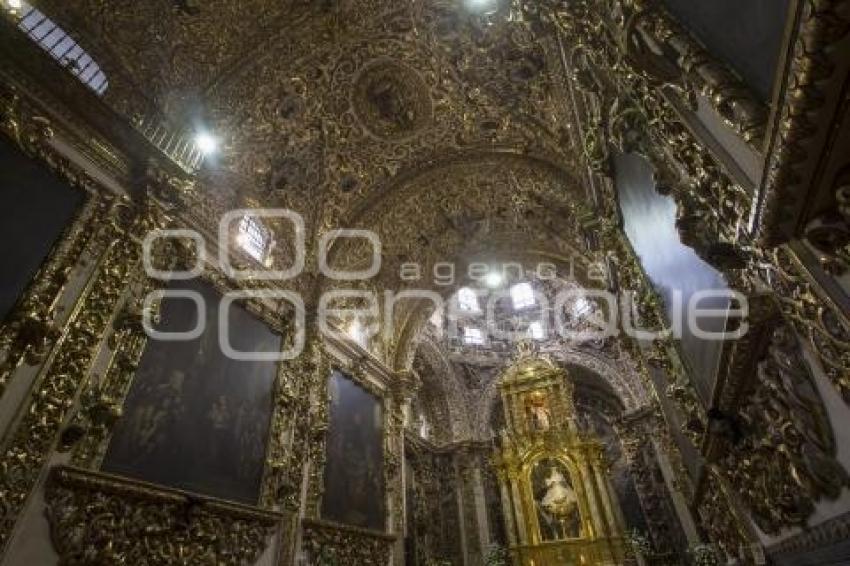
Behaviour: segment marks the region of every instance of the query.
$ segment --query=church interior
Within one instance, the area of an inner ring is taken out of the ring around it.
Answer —
[[[0,566],[219,565],[238,566],[817,566],[850,564],[850,0],[0,0]]]

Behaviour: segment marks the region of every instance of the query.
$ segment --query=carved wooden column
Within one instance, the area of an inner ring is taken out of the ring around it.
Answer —
[[[481,549],[482,558],[486,558],[487,553],[491,543],[489,533],[489,524],[485,498],[481,467],[479,458],[478,463],[473,470],[472,478],[476,518],[478,529],[477,535],[479,540],[479,546]]]
[[[512,506],[514,510],[519,544],[524,545],[530,544],[529,534],[526,528],[527,521],[526,516],[526,511],[522,504],[523,499],[520,493],[519,487],[514,479],[509,479],[509,483],[510,493],[513,498],[514,503]],[[517,468],[514,473],[509,477],[514,478],[518,472]]]
[[[578,467],[582,482],[588,488],[585,490],[591,517],[591,522],[593,530],[592,534],[593,538],[604,538],[610,535],[610,531],[606,521],[603,509],[597,493],[593,487],[595,480],[591,469],[589,463],[583,461]]]
[[[414,372],[395,372],[392,377],[393,381],[391,391],[393,411],[391,417],[393,425],[392,429],[386,432],[390,435],[390,452],[398,456],[398,461],[395,480],[392,486],[388,486],[391,504],[390,513],[390,533],[397,536],[393,548],[393,565],[404,566],[404,544],[407,521],[406,516],[408,512],[405,503],[405,497],[407,482],[404,460],[405,448],[405,437],[404,433],[405,415],[410,413],[410,403],[420,385]]]
[[[506,473],[500,470],[498,474],[499,487],[505,525],[507,541],[510,546],[516,545],[518,541],[518,535],[516,530],[515,513],[510,493],[509,480]]]
[[[589,460],[589,465],[592,474],[595,487],[601,501],[608,530],[612,537],[623,533],[623,528],[618,520],[617,515],[614,510],[616,502],[608,488],[604,470],[604,461],[600,452],[602,447],[593,450]]]

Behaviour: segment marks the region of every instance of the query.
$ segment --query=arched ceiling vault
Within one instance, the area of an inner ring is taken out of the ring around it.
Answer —
[[[497,245],[488,248],[486,253],[471,254],[465,261],[485,263],[492,265],[507,264],[518,264],[527,272],[533,272],[539,267],[545,265],[554,266],[556,274],[574,274],[576,283],[585,288],[598,288],[601,282],[590,280],[587,276],[583,256],[567,256],[537,249],[527,249],[518,253],[511,242],[511,248],[502,248]],[[426,300],[419,301],[399,302],[394,313],[393,327],[395,331],[387,346],[386,359],[391,368],[402,369],[409,368],[426,324],[433,311],[433,302]],[[446,301],[461,287],[476,283],[462,273],[454,284],[437,290]]]
[[[491,417],[499,408],[498,378],[504,365],[467,368],[450,355],[445,346],[445,342],[432,331],[426,331],[418,338],[413,367],[421,382],[419,395],[433,406],[444,408],[452,423],[451,438],[440,438],[439,441],[466,439],[486,440],[493,434]],[[614,358],[606,354],[576,347],[566,348],[543,348],[539,351],[566,369],[568,377],[575,386],[576,403],[586,410],[594,412],[607,421],[615,420],[624,415],[641,409],[649,405],[647,393],[640,385],[640,379],[634,366],[623,357]],[[478,379],[470,381],[469,376],[463,377],[464,372],[478,373]],[[437,413],[426,415],[430,418],[440,418]],[[437,427],[441,423],[431,422]]]
[[[130,118],[158,118],[176,128],[208,127],[225,141],[220,158],[210,161],[199,176],[195,203],[186,212],[214,227],[223,213],[242,205],[292,209],[306,218],[308,249],[315,250],[319,236],[336,227],[376,231],[383,245],[382,269],[376,278],[358,286],[377,291],[422,287],[447,296],[466,282],[465,271],[469,262],[518,263],[530,271],[539,263],[552,263],[587,287],[599,286],[586,275],[599,253],[589,251],[585,229],[591,196],[579,180],[579,151],[563,79],[562,54],[555,37],[501,11],[487,21],[455,0],[398,3],[389,0],[291,1],[273,3],[257,0],[114,2],[44,0],[38,4],[96,58],[111,80],[104,101]],[[431,309],[428,301],[400,303],[394,314],[394,332],[381,347],[385,362],[397,370],[411,367],[419,334]],[[360,240],[333,241],[329,261],[337,268],[355,270],[370,263],[371,248]],[[335,284],[317,276],[314,251],[309,252],[306,274],[281,285],[298,288],[310,303]],[[439,261],[455,264],[457,279],[451,286],[437,287],[430,276]],[[424,280],[412,283],[399,280],[400,267],[408,262],[420,265]],[[274,258],[289,266],[293,248],[282,234]]]
[[[220,0],[206,2],[155,0],[134,3],[87,0],[72,3],[44,0],[39,5],[92,52],[111,79],[104,101],[131,118],[154,114],[178,128],[208,127],[225,140],[224,152],[200,180],[198,204],[191,212],[212,221],[224,211],[249,203],[269,207],[289,207],[305,216],[311,236],[356,222],[382,207],[381,201],[396,194],[398,185],[409,185],[407,177],[453,160],[492,163],[495,152],[507,159],[535,159],[569,171],[577,163],[569,140],[570,116],[562,80],[560,52],[554,37],[535,35],[526,24],[506,18],[486,23],[456,0],[400,3],[387,0],[291,1],[272,3],[256,0],[236,3]]]
[[[122,2],[42,0],[37,4],[95,57],[111,81],[104,102],[131,119],[159,120],[178,132],[206,127],[223,139],[223,151],[200,172],[193,200],[184,212],[213,233],[223,213],[241,207],[290,208],[306,219],[308,266],[304,275],[280,285],[296,289],[314,306],[321,292],[339,285],[318,276],[315,251],[320,236],[336,228],[373,230],[383,244],[382,270],[370,281],[343,285],[377,291],[418,288],[436,291],[446,298],[468,281],[466,269],[469,263],[519,263],[527,272],[546,262],[587,288],[603,285],[587,275],[602,254],[588,245],[591,194],[579,179],[581,143],[573,127],[560,47],[555,36],[503,11],[483,19],[458,0],[400,3],[393,0],[244,0],[158,0]],[[440,344],[423,342],[422,334],[431,311],[430,301],[407,301],[396,306],[391,333],[378,352],[391,369],[411,369],[416,356],[424,357],[433,371],[452,373],[440,361]],[[590,368],[629,411],[647,402],[634,369],[620,359],[559,343],[560,361]],[[330,264],[339,269],[358,270],[371,263],[371,248],[361,240],[339,239],[331,244]],[[434,266],[442,261],[455,265],[456,280],[444,287],[433,283]],[[290,266],[294,250],[287,236],[279,233],[274,261]],[[423,280],[410,283],[399,278],[402,264],[419,264]],[[456,375],[446,382],[447,395],[463,395]],[[492,390],[480,401],[492,401]]]

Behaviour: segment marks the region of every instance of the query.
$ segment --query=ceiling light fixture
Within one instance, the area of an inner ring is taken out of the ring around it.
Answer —
[[[214,154],[218,151],[219,143],[218,138],[207,132],[198,132],[195,137],[195,142],[199,150],[206,156]]]
[[[486,277],[485,282],[489,287],[494,288],[498,287],[502,284],[504,279],[502,275],[495,271],[490,271]]]
[[[23,7],[23,3],[22,0],[7,0],[7,3],[9,7],[13,10],[19,10]]]

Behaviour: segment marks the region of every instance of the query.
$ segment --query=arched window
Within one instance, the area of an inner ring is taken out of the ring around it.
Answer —
[[[99,95],[103,95],[107,89],[109,84],[104,72],[91,56],[60,27],[43,13],[22,0],[15,0],[9,4],[12,10],[12,15],[17,18],[19,28],[25,33],[55,60],[83,83]]]
[[[464,330],[464,340],[465,344],[470,345],[484,345],[484,338],[482,330],[477,328],[469,327],[465,327]]]
[[[531,284],[527,282],[523,282],[515,285],[510,289],[510,293],[512,300],[514,309],[520,310],[534,306],[535,302],[534,292]]]
[[[528,334],[530,339],[537,340],[541,340],[545,339],[545,334],[542,322],[536,321],[530,324],[528,328]]]
[[[240,248],[259,263],[266,265],[271,247],[272,239],[271,231],[257,218],[249,215],[244,215],[240,220],[237,231],[236,240]]]
[[[473,289],[466,287],[462,287],[458,292],[457,296],[459,309],[466,312],[479,312],[479,307],[478,298],[476,293]]]

